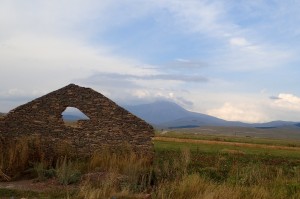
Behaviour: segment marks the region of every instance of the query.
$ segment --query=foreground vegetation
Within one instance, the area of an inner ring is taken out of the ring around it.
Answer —
[[[52,198],[141,198],[165,199],[174,198],[179,199],[218,198],[227,199],[257,198],[266,199],[300,198],[300,151],[294,150],[254,148],[239,146],[231,146],[219,144],[202,144],[183,142],[173,142],[155,141],[155,158],[151,168],[144,159],[136,156],[127,146],[113,154],[109,149],[94,154],[88,162],[69,161],[67,157],[63,157],[52,167],[42,162],[33,164],[32,170],[36,180],[43,181],[52,178],[57,179],[64,189],[60,192],[37,193],[0,189],[0,196],[5,197]],[[29,156],[19,147],[14,147],[18,149],[10,152],[10,161],[21,164],[26,160],[17,160]],[[1,156],[0,163],[1,167],[8,163],[3,161],[3,154],[5,149],[0,147]],[[72,192],[67,188],[67,184],[75,184],[75,188]],[[276,140],[273,145],[281,145]],[[272,140],[267,143],[272,146]],[[287,146],[284,140],[283,145]]]

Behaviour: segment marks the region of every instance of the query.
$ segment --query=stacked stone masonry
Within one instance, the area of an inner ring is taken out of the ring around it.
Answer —
[[[51,151],[55,150],[54,147],[61,148],[68,146],[73,155],[84,157],[92,155],[96,151],[108,147],[112,148],[121,146],[127,144],[136,152],[151,159],[153,158],[153,147],[152,138],[154,135],[153,127],[144,121],[130,113],[112,101],[101,94],[91,89],[78,86],[73,83],[67,86],[36,99],[26,104],[22,105],[11,111],[3,118],[0,118],[0,136],[5,138],[12,139],[22,136],[38,136],[43,144],[42,149],[48,151],[48,155],[51,155]],[[65,125],[62,116],[62,112],[68,107],[74,107],[80,110],[89,117],[89,120],[79,120],[77,127],[72,127]]]

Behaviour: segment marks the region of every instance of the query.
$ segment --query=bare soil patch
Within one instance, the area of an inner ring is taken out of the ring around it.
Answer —
[[[25,191],[44,192],[47,192],[57,190],[57,191],[68,190],[73,190],[78,188],[80,186],[76,185],[62,185],[55,179],[48,179],[48,180],[41,182],[37,182],[34,180],[24,180],[5,182],[0,182],[0,188]]]

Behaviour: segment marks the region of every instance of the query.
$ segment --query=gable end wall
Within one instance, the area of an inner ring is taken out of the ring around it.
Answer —
[[[127,144],[137,153],[152,159],[153,157],[153,147],[152,138],[154,135],[153,127],[144,121],[125,110],[101,94],[89,88],[85,88],[72,84],[36,99],[28,103],[18,107],[7,114],[0,122],[0,136],[13,139],[23,136],[36,136],[43,143],[42,148],[50,157],[53,150],[57,149],[66,150],[65,148],[75,156],[82,157],[91,156],[94,151],[103,149],[104,147],[117,148],[125,144]],[[91,120],[79,121],[80,126],[76,128],[70,127],[65,125],[63,120],[61,114],[67,107],[76,107],[88,116]]]

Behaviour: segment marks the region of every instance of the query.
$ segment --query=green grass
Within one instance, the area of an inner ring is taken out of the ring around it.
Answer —
[[[178,131],[171,131],[164,134],[159,133],[161,132],[156,132],[156,136],[166,137],[181,138],[187,139],[206,140],[220,141],[231,142],[247,143],[260,144],[279,146],[300,147],[300,140],[296,140],[276,139],[262,138],[252,137],[248,137],[223,135],[203,134],[197,133],[195,130],[195,133],[191,133],[185,132],[181,130],[180,132]]]
[[[156,151],[160,151],[173,150],[178,151],[182,149],[183,148],[187,148],[192,151],[195,151],[199,153],[208,153],[213,154],[222,153],[226,153],[227,150],[233,150],[239,152],[241,152],[247,155],[271,156],[278,157],[295,158],[299,158],[300,156],[300,151],[287,150],[277,149],[251,148],[253,147],[232,146],[228,145],[216,144],[215,145],[211,144],[185,143],[175,142],[155,141],[154,145]]]
[[[165,142],[157,141],[155,145],[156,154],[155,165],[159,167],[158,171],[162,171],[165,166],[167,171],[160,172],[158,176],[159,180],[168,179],[165,183],[167,187],[162,186],[157,192],[164,192],[157,198],[185,198],[184,194],[190,194],[188,198],[250,198],[248,199],[257,198],[279,199],[288,198],[300,198],[300,152],[296,151],[256,149],[251,148],[222,145]],[[181,151],[188,148],[191,152],[190,161],[187,167],[187,174],[177,178],[172,177],[174,173],[178,176],[177,172],[178,168],[171,165],[177,165],[176,161],[181,157]],[[243,154],[224,153],[224,149],[243,151]]]

